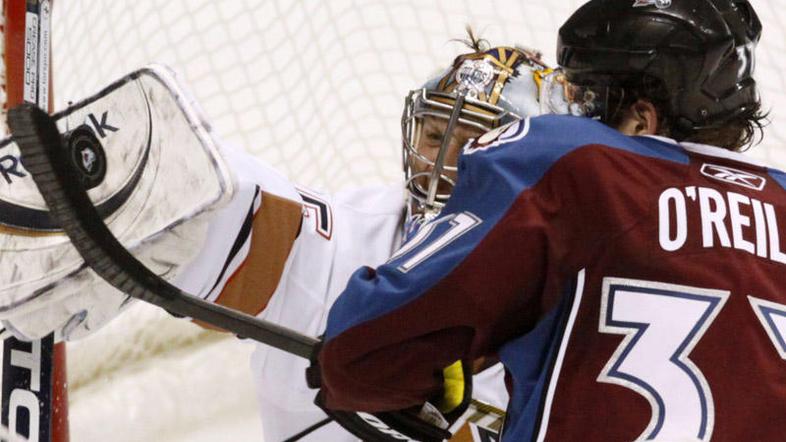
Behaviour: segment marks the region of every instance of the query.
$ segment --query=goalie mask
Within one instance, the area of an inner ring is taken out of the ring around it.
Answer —
[[[568,109],[564,96],[562,75],[543,64],[536,53],[523,49],[507,47],[496,47],[483,52],[476,52],[459,56],[448,70],[427,82],[422,88],[411,91],[407,96],[402,117],[403,165],[410,202],[409,209],[414,219],[430,219],[437,215],[449,197],[457,179],[457,158],[461,147],[470,139],[520,118],[548,113],[567,113]]]

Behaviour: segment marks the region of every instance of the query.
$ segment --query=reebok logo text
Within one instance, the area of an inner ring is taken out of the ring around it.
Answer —
[[[751,189],[761,191],[766,184],[766,178],[743,171],[723,166],[708,164],[703,164],[701,170],[702,175],[706,176],[713,179],[737,185]]]

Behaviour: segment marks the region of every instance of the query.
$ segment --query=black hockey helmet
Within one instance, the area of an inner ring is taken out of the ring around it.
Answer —
[[[663,97],[677,139],[683,138],[697,129],[719,127],[729,120],[758,106],[759,98],[752,74],[754,67],[754,49],[759,40],[762,27],[757,15],[748,0],[591,0],[575,12],[560,29],[557,54],[559,63],[565,71],[568,81],[580,87],[595,88],[595,92],[586,95],[598,102],[588,107],[595,109],[594,116],[608,117],[607,98],[598,98],[598,88],[624,88],[647,79],[659,82],[667,97]]]

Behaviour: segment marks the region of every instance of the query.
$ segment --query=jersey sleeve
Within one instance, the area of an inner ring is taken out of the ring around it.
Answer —
[[[246,153],[224,147],[224,155],[237,178],[237,192],[228,205],[215,213],[210,222],[206,241],[199,254],[189,265],[178,281],[179,286],[207,300],[254,315],[261,311],[274,291],[284,270],[285,263],[300,232],[303,213],[303,200],[294,185],[276,171]]]
[[[581,183],[570,183],[571,173],[562,166],[563,159],[592,139],[614,144],[615,132],[589,120],[566,120],[575,131],[554,131],[552,125],[566,123],[549,116],[519,122],[466,146],[459,162],[459,180],[441,216],[423,227],[386,264],[376,269],[362,268],[356,272],[330,312],[324,348],[320,356],[326,405],[333,408],[372,411],[400,409],[423,403],[442,389],[442,369],[461,358],[466,364],[479,357],[492,355],[503,343],[527,333],[543,315],[558,303],[560,295],[568,287],[545,287],[553,281],[568,280],[550,275],[571,273],[570,263],[582,261],[591,250],[574,246],[592,234],[575,221],[578,209],[573,206],[574,196],[563,191],[566,186],[579,188]]]
[[[179,286],[207,300],[296,329],[303,333],[316,335],[322,332],[328,309],[354,269],[361,264],[377,265],[385,260],[400,241],[398,233],[403,213],[403,186],[398,184],[350,189],[331,195],[296,186],[276,171],[243,152],[230,151],[225,155],[238,181],[238,191],[229,205],[216,213],[210,223],[205,246],[180,279]]]

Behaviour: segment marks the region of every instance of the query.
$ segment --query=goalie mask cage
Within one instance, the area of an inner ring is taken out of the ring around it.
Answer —
[[[467,48],[450,40],[464,38],[467,23],[492,45],[521,45],[542,51],[547,62],[554,63],[557,28],[583,1],[469,0],[316,0],[70,0],[58,3],[52,15],[55,110],[92,93],[122,75],[153,61],[171,65],[196,97],[222,140],[248,150],[299,184],[329,191],[355,186],[400,180],[400,119],[406,91],[419,86]],[[139,305],[88,339],[69,344],[68,364],[71,438],[76,441],[138,441],[259,440],[259,426],[247,360],[252,346],[171,318],[152,308]],[[764,142],[748,154],[782,169],[786,164],[786,0],[755,0],[755,6],[765,26],[758,54],[756,75],[771,121]],[[26,0],[4,0],[6,5]]]

